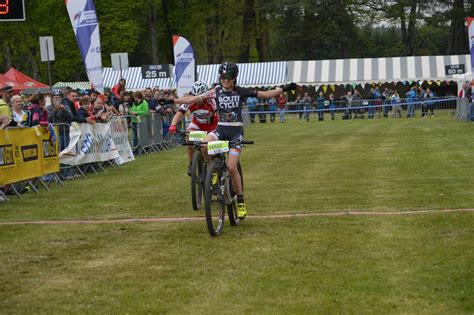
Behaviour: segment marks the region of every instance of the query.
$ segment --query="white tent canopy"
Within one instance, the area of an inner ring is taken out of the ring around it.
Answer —
[[[287,69],[287,62],[281,62],[244,63],[238,64],[239,70],[238,84],[242,86],[251,86],[274,85],[281,84],[286,81]],[[175,88],[175,83],[173,78],[143,79],[142,76],[141,67],[131,67],[127,70],[122,72],[123,77],[127,80],[127,88],[132,90],[158,86],[161,88]],[[198,65],[197,68],[198,79],[203,81],[210,85],[214,83],[218,82],[218,72],[219,64],[213,65]],[[115,71],[111,68],[104,68],[104,86],[112,87],[117,83],[120,78],[120,71]],[[173,73],[173,68],[171,73]]]
[[[311,85],[330,84],[362,83],[381,82],[431,80],[455,80],[452,75],[446,75],[445,66],[450,65],[463,64],[466,72],[471,69],[471,61],[469,55],[452,55],[450,56],[421,56],[378,58],[347,59],[325,60],[297,61],[292,61],[288,62],[288,80],[301,84]]]
[[[452,55],[450,56],[421,56],[377,58],[294,61],[287,61],[238,64],[240,69],[238,84],[244,86],[260,86],[279,85],[288,82],[294,82],[301,85],[340,84],[428,80],[439,81],[464,81],[467,75],[446,75],[445,66],[460,64],[464,65],[465,71],[470,73],[471,65],[470,55]],[[122,73],[127,82],[127,88],[131,90],[142,89],[147,87],[174,88],[176,84],[172,78],[150,79],[142,79],[141,67],[132,67]],[[218,64],[214,65],[197,65],[198,79],[210,84],[218,81]],[[104,68],[104,86],[112,87],[117,83],[121,73],[110,68]]]

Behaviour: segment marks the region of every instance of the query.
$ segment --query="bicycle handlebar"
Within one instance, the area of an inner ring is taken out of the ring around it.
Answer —
[[[203,144],[207,144],[207,142],[198,142],[200,141],[193,142],[188,141],[183,143],[183,145],[187,146],[191,146]],[[249,141],[246,140],[242,141],[230,141],[228,142],[233,144],[235,143],[246,144],[254,144],[254,141]]]

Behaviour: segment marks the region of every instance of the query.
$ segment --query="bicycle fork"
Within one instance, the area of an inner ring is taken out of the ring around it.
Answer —
[[[225,160],[221,160],[218,162],[223,163],[219,166],[223,169],[220,180],[219,192],[219,196],[224,199],[222,200],[227,206],[232,204],[232,198],[230,190],[231,183],[231,179],[227,169]]]

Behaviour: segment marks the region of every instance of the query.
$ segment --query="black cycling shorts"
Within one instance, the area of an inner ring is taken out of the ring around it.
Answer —
[[[244,135],[243,126],[228,126],[218,125],[216,130],[211,133],[212,134],[216,136],[218,140],[224,140],[229,141],[229,148],[232,149],[236,149],[240,151],[241,151],[242,147],[241,142],[244,138]]]

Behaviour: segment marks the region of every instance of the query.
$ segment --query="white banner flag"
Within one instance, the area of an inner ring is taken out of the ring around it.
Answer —
[[[103,78],[102,71],[101,50],[99,28],[98,19],[96,13],[95,6],[92,0],[65,0],[68,12],[80,50],[89,80],[95,89],[103,93]]]
[[[189,41],[185,38],[181,36],[173,35],[173,44],[175,64],[175,80],[177,88],[177,93],[179,97],[182,97],[185,93],[189,93],[193,85],[196,80],[195,76],[196,74],[196,63],[193,49]]]
[[[68,147],[60,153],[60,163],[70,165],[80,165],[88,163],[102,162],[112,160],[119,158],[119,153],[113,139],[110,126],[110,123],[104,124],[100,123],[93,125],[84,123],[82,124],[73,123],[70,129],[70,141]]]
[[[124,163],[130,162],[135,160],[130,144],[128,140],[128,128],[126,118],[120,117],[113,117],[110,123],[112,136],[113,141],[118,151],[119,155],[115,162],[120,165]]]

